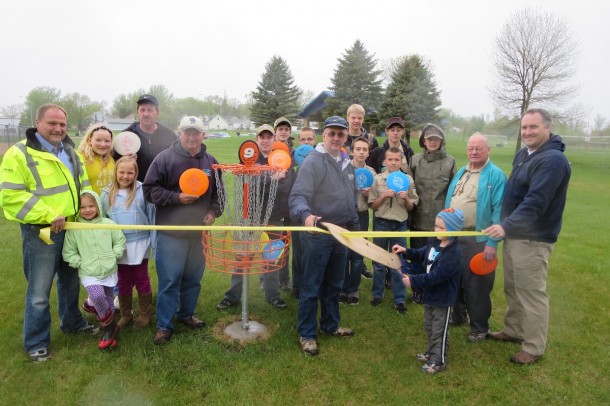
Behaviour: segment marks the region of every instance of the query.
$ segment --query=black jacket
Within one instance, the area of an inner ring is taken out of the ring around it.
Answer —
[[[457,241],[457,239],[453,239],[448,245],[442,248],[439,245],[441,241],[433,237],[428,239],[428,243],[425,247],[414,249],[409,248],[406,252],[400,255],[403,270],[411,268],[406,260],[414,262],[422,263],[424,272],[427,268],[429,252],[433,247],[439,252],[436,257],[431,263],[430,272],[421,274],[410,275],[411,284],[414,290],[423,291],[422,299],[422,303],[437,307],[449,307],[453,306],[456,300],[462,272],[464,266],[462,250]]]
[[[140,129],[139,122],[135,122],[123,131],[129,131],[135,133],[141,141],[141,145],[140,149],[137,153],[138,172],[138,180],[144,182],[145,177],[150,166],[155,157],[162,151],[170,147],[177,138],[176,134],[168,128],[158,123],[157,124],[157,129],[150,139],[147,136],[143,135],[143,131]],[[115,152],[113,152],[113,159],[117,160],[122,156]]]
[[[386,140],[382,147],[378,147],[373,150],[370,154],[366,161],[366,164],[371,167],[379,174],[381,171],[385,158],[385,153],[389,148],[389,142]],[[414,152],[409,145],[405,142],[401,140],[401,144],[405,153],[408,166],[410,166],[411,162],[411,158],[414,154]],[[412,172],[408,174],[412,176]]]
[[[571,169],[568,161],[564,154],[565,146],[560,137],[551,133],[551,138],[537,150],[529,155],[526,147],[518,151],[513,162],[513,169],[507,184],[501,212],[501,224],[505,231],[507,238],[531,240],[552,243],[556,242],[562,225],[562,215],[565,207],[568,185],[571,174]]]

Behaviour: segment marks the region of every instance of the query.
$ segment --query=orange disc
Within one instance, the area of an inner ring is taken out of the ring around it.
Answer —
[[[290,149],[289,149],[288,145],[283,142],[279,141],[277,141],[273,143],[272,148],[273,151],[278,150],[282,150],[288,153],[290,153]]]
[[[497,257],[490,261],[484,260],[484,255],[481,251],[481,253],[477,254],[471,259],[470,264],[470,268],[473,273],[477,275],[486,275],[494,271],[498,265],[498,261]]]
[[[287,170],[291,167],[291,159],[290,155],[286,151],[278,149],[271,152],[268,157],[268,163],[270,166]]]
[[[209,185],[209,181],[208,176],[200,169],[196,168],[192,168],[183,172],[179,180],[179,185],[182,192],[187,194],[199,196],[203,195],[208,189]]]

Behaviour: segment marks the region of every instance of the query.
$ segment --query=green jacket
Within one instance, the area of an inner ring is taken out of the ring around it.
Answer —
[[[79,277],[85,276],[105,279],[117,271],[117,259],[121,258],[126,246],[126,240],[121,229],[113,230],[67,230],[62,253],[64,259],[70,266],[78,269]],[[77,214],[77,222],[95,224],[117,224],[110,219],[103,217],[101,201],[100,197],[93,191],[84,191],[80,195],[89,194],[94,197],[98,208],[98,215],[91,220],[86,220]]]
[[[444,140],[441,149],[432,152],[425,150],[424,152],[414,155],[411,159],[411,168],[413,175],[416,189],[420,200],[411,213],[411,228],[416,230],[429,231],[433,231],[434,229],[436,215],[445,208],[445,201],[449,184],[455,175],[457,170],[454,157],[445,153]]]

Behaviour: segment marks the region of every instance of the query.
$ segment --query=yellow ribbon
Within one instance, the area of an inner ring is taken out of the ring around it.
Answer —
[[[245,227],[241,226],[175,226],[145,225],[94,224],[74,222],[68,222],[64,225],[66,230],[82,230],[105,229],[134,230],[154,230],[177,231],[237,231],[241,230],[246,231],[298,231],[305,232],[309,231],[314,232],[331,234],[326,230],[315,227],[291,226],[290,227],[258,226]],[[369,232],[365,231],[358,232],[343,232],[342,235],[348,238],[355,237],[423,237],[446,236],[475,236],[484,235],[483,233],[474,231],[446,232],[424,232],[420,231],[416,232],[410,231],[398,232],[376,231]],[[47,244],[54,244],[50,237],[51,227],[40,229],[39,237]]]

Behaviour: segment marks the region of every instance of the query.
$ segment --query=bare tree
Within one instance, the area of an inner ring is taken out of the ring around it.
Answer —
[[[539,104],[548,109],[562,105],[576,92],[577,87],[567,82],[574,76],[578,53],[578,44],[573,33],[566,22],[550,13],[540,12],[530,7],[512,14],[496,39],[492,54],[492,60],[495,70],[495,78],[489,89],[492,97],[497,105],[511,113],[521,115],[531,106]],[[521,140],[518,135],[516,150],[521,148]]]

